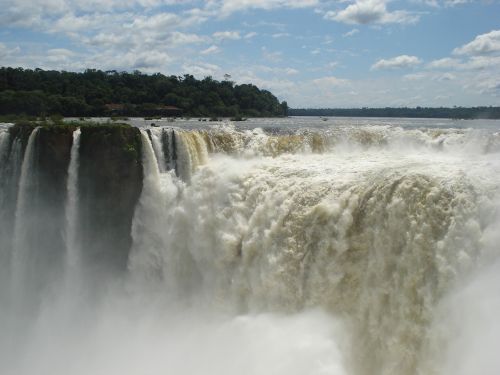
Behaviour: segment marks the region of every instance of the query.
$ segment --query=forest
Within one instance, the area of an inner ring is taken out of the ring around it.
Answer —
[[[213,116],[232,117],[236,116],[263,117],[286,116],[288,108],[286,102],[280,103],[272,93],[266,90],[262,90],[251,84],[236,84],[228,79],[219,82],[210,77],[199,80],[188,74],[181,76],[167,76],[159,73],[153,74],[145,74],[139,71],[130,72],[104,71],[93,69],[88,69],[81,73],[73,72],[5,67],[0,67],[0,115],[12,115],[45,116],[56,115],[81,117],[86,116],[107,116],[111,115],[140,116],[162,113],[187,116]]]
[[[383,108],[356,108],[334,109],[329,108],[321,109],[289,109],[288,114],[292,116],[327,116],[350,117],[395,117],[418,118],[440,118],[463,119],[500,119],[500,107],[486,107],[481,107],[420,107],[410,108],[406,107],[394,108],[389,107]]]

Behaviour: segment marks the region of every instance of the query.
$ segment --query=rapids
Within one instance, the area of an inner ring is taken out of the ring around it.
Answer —
[[[290,125],[237,128],[229,123],[193,128],[183,127],[140,128],[142,172],[142,192],[135,206],[131,228],[132,246],[126,250],[127,268],[119,275],[103,275],[83,263],[86,248],[81,247],[78,217],[82,209],[79,167],[80,129],[74,130],[69,158],[63,209],[65,254],[59,264],[40,260],[46,250],[29,232],[40,221],[53,219],[43,215],[43,193],[37,193],[38,174],[36,167],[38,127],[31,134],[23,150],[19,139],[11,139],[8,128],[0,128],[2,260],[0,267],[0,327],[5,333],[0,339],[0,373],[5,374],[235,374],[326,374],[343,375],[492,374],[500,372],[500,361],[494,352],[500,343],[499,313],[500,217],[500,124],[493,122],[485,128],[455,128],[451,126],[400,126],[394,123],[294,126],[294,119],[289,119]]]

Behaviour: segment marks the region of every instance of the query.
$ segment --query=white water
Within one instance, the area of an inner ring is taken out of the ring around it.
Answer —
[[[298,143],[311,138],[269,137],[262,133],[212,135],[213,145],[225,137],[232,137],[230,144],[244,159],[215,154],[203,168],[197,163],[197,172],[186,179],[190,183],[178,190],[177,204],[170,203],[152,216],[159,226],[150,225],[144,237],[152,238],[151,230],[156,230],[158,243],[152,253],[136,251],[131,266],[133,272],[138,258],[153,258],[156,272],[145,271],[149,275],[160,275],[166,291],[181,291],[181,295],[228,311],[300,311],[305,307],[320,306],[330,311],[350,332],[354,349],[342,350],[344,358],[359,358],[346,366],[355,374],[412,374],[425,368],[431,372],[440,366],[444,353],[430,361],[424,348],[438,340],[427,328],[432,324],[437,305],[458,280],[476,269],[485,252],[491,252],[496,243],[486,234],[498,228],[498,222],[489,220],[498,209],[500,163],[496,153],[491,154],[491,139],[468,132],[448,130],[435,132],[376,129],[353,129],[348,139],[336,141],[333,152],[311,154],[315,147],[304,148]],[[138,231],[134,237],[139,244],[144,240]],[[300,153],[287,154],[285,150],[296,149],[296,143]],[[169,202],[176,202],[169,190]],[[164,276],[175,274],[174,281]]]
[[[28,200],[30,195],[33,194],[36,187],[36,179],[33,178],[33,170],[35,143],[39,129],[38,127],[33,130],[28,139],[23,158],[19,180],[18,194],[16,204],[11,271],[12,269],[12,281],[11,283],[13,300],[17,300],[27,292],[26,288],[27,284],[26,279],[32,271],[30,265],[31,261],[29,251],[30,246],[26,242],[31,219],[30,208]]]
[[[9,134],[7,130],[8,129],[0,129],[0,160],[7,156],[8,148]]]
[[[67,193],[65,207],[66,229],[64,238],[66,250],[65,269],[65,287],[70,293],[75,291],[78,287],[77,283],[81,283],[81,271],[82,266],[81,253],[82,250],[78,240],[78,228],[79,224],[78,217],[79,195],[78,188],[79,158],[80,140],[81,130],[78,128],[73,132],[72,143],[67,179]]]
[[[158,166],[160,172],[167,172],[167,165],[164,154],[163,149],[162,141],[163,129],[158,128],[150,130],[151,134],[152,145],[156,158]]]
[[[10,137],[7,129],[0,129],[0,164],[0,172],[3,172],[7,167],[8,162],[9,142]],[[5,180],[0,183],[0,207],[3,207],[3,202],[5,198],[5,194],[3,190],[5,184]]]
[[[65,212],[66,212],[66,232],[65,241],[66,239],[67,262],[68,266],[75,267],[79,261],[79,255],[77,239],[78,215],[78,181],[79,159],[79,151],[81,130],[78,129],[73,132],[73,141],[71,150],[70,161],[68,169],[67,186],[67,196]]]
[[[500,344],[497,318],[500,308],[498,289],[500,214],[500,163],[497,132],[449,129],[416,129],[348,127],[270,135],[258,129],[239,131],[231,127],[200,131],[176,130],[178,176],[168,168],[173,161],[163,156],[161,131],[154,128],[152,139],[142,131],[144,180],[131,231],[134,243],[129,260],[129,275],[125,282],[103,288],[101,302],[63,312],[49,298],[40,311],[36,328],[17,363],[4,366],[8,374],[92,374],[259,374],[404,375],[429,374],[494,374],[500,372],[500,361],[495,353]]]

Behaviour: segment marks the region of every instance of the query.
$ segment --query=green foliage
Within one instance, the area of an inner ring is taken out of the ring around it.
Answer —
[[[166,76],[158,73],[149,75],[136,71],[132,73],[89,69],[82,73],[51,71],[4,67],[0,69],[0,115],[12,114],[44,117],[56,114],[68,117],[103,116],[113,115],[128,116],[153,116],[158,110],[167,106],[179,107],[184,115],[209,117],[220,116],[226,117],[243,116],[286,116],[287,109],[286,102],[280,104],[276,97],[266,90],[262,90],[251,84],[236,85],[230,81],[218,81],[208,77],[198,81],[192,75],[176,76]],[[110,109],[108,104],[117,104],[117,109]]]

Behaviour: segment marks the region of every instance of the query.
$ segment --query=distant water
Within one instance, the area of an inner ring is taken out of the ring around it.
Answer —
[[[500,120],[469,120],[435,119],[405,118],[376,118],[354,117],[319,117],[297,116],[296,117],[278,118],[248,118],[246,121],[234,122],[235,126],[240,129],[251,129],[256,127],[265,129],[286,127],[287,129],[312,128],[327,128],[333,126],[368,126],[372,125],[381,126],[392,126],[401,127],[405,129],[420,128],[450,128],[465,129],[469,128],[480,129],[500,129]],[[223,121],[212,121],[208,118],[193,118],[189,119],[181,118],[167,118],[148,120],[141,118],[135,118],[131,117],[126,120],[117,120],[117,122],[125,122],[138,127],[146,127],[154,124],[162,127],[167,126],[180,126],[191,129],[204,128],[212,127],[217,124],[223,122],[231,122],[227,119],[220,119]],[[110,118],[94,118],[94,120],[101,121],[108,121]],[[68,118],[67,120],[78,120],[78,118]]]

